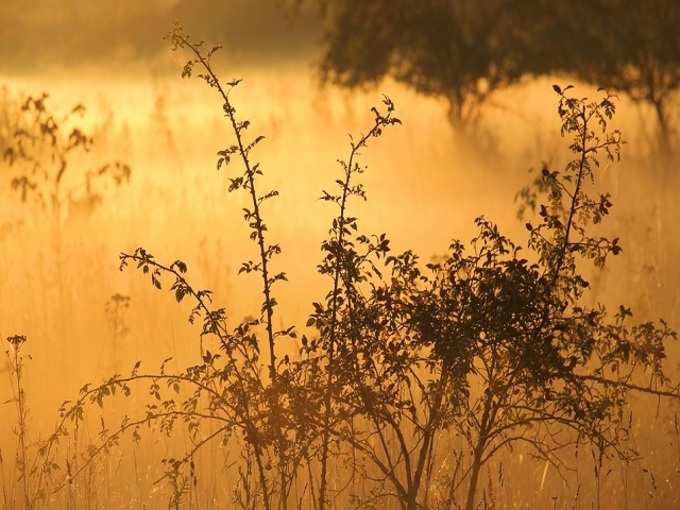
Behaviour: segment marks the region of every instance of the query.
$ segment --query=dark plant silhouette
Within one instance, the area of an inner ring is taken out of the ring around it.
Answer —
[[[366,200],[365,190],[362,184],[354,181],[365,169],[357,162],[361,149],[367,147],[369,139],[381,136],[385,127],[402,123],[399,119],[393,116],[394,104],[386,96],[383,101],[386,109],[384,115],[374,108],[374,124],[369,131],[356,141],[352,138],[350,142],[350,152],[348,158],[340,162],[344,173],[343,178],[336,181],[337,189],[334,193],[323,191],[322,200],[334,203],[338,209],[338,214],[333,220],[329,234],[330,238],[322,244],[321,248],[324,258],[318,269],[320,274],[328,275],[332,280],[332,288],[326,296],[325,307],[315,303],[316,312],[306,325],[314,325],[319,332],[327,361],[322,440],[321,451],[321,470],[319,488],[319,510],[323,510],[327,504],[328,462],[331,419],[333,412],[335,381],[335,372],[343,367],[336,367],[336,357],[339,348],[341,356],[346,356],[344,345],[338,346],[339,340],[343,345],[345,341],[341,333],[340,318],[344,302],[350,297],[344,290],[349,278],[353,278],[357,275],[347,274],[351,269],[355,259],[354,244],[348,237],[357,230],[357,218],[349,215],[349,199],[355,197]]]
[[[609,132],[606,125],[616,110],[610,94],[597,101],[573,98],[556,86],[563,136],[568,137],[574,157],[561,172],[544,169],[535,185],[540,198],[539,224],[526,223],[529,234],[528,253],[499,232],[496,226],[481,217],[477,222],[481,232],[472,244],[472,253],[466,254],[459,243],[452,244],[450,256],[443,263],[432,265],[430,304],[432,311],[422,326],[433,335],[434,348],[457,372],[466,374],[469,396],[461,402],[460,415],[453,424],[468,441],[473,455],[465,508],[473,508],[480,469],[499,449],[520,441],[533,448],[535,455],[560,468],[563,448],[586,443],[595,447],[600,455],[615,453],[626,459],[636,456],[627,442],[629,422],[625,407],[630,391],[677,397],[678,388],[671,385],[662,368],[666,342],[676,336],[664,322],[631,324],[632,311],[622,305],[614,314],[608,313],[603,305],[587,306],[584,297],[589,284],[579,270],[582,260],[591,260],[602,268],[608,255],[622,252],[618,238],[610,239],[591,235],[591,224],[600,222],[610,213],[609,195],[592,196],[591,191],[597,179],[602,155],[611,161],[618,159],[622,136],[616,131]]]
[[[344,287],[340,322],[342,327],[336,372],[345,375],[340,393],[346,427],[338,425],[336,433],[369,461],[393,490],[405,509],[428,507],[423,481],[436,454],[437,431],[451,428],[468,441],[473,457],[466,475],[468,488],[464,508],[473,509],[481,467],[501,449],[519,441],[533,448],[536,455],[560,469],[563,462],[562,452],[568,445],[591,444],[603,455],[613,452],[626,459],[635,455],[628,447],[625,407],[630,390],[678,398],[678,388],[670,385],[662,369],[666,341],[676,336],[664,322],[630,325],[630,310],[624,307],[611,316],[603,306],[586,307],[583,297],[589,283],[578,271],[577,259],[589,259],[603,267],[608,254],[621,252],[618,239],[589,236],[590,223],[600,223],[611,207],[608,194],[592,198],[587,190],[595,183],[602,153],[611,160],[618,159],[622,136],[606,129],[616,108],[609,94],[599,101],[571,98],[556,85],[563,135],[571,137],[570,148],[575,155],[562,172],[545,170],[534,186],[523,193],[532,203],[544,196],[538,225],[527,224],[530,234],[527,254],[483,217],[477,221],[480,232],[468,249],[454,241],[445,260],[422,268],[413,252],[391,255],[387,238],[358,235],[344,254],[341,277]],[[327,312],[319,305],[310,323],[328,324]]]
[[[21,106],[19,101],[9,90],[6,85],[0,87],[0,153],[5,155],[5,151],[14,144],[14,134],[20,127],[25,120],[21,114]]]

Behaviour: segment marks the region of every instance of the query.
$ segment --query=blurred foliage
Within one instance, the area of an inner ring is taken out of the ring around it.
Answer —
[[[39,96],[29,96],[20,102],[20,107],[12,109],[13,115],[0,123],[5,134],[0,131],[0,147],[4,146],[2,155],[4,160],[12,169],[11,186],[20,196],[23,203],[32,198],[44,209],[50,209],[59,220],[63,208],[68,202],[70,214],[80,209],[90,212],[101,203],[101,196],[94,185],[106,177],[111,179],[116,187],[126,183],[130,180],[131,170],[127,164],[116,160],[86,171],[81,168],[72,169],[76,152],[89,152],[94,142],[93,137],[84,131],[77,119],[84,115],[85,107],[79,103],[64,115],[55,114],[48,106],[48,93],[43,93]],[[76,176],[66,183],[67,178],[75,172]],[[8,106],[4,111],[11,111]]]

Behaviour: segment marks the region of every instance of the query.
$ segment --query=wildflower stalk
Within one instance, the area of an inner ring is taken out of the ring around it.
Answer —
[[[17,460],[23,492],[24,502],[24,509],[28,510],[33,508],[31,495],[28,465],[27,438],[27,411],[25,401],[25,394],[22,377],[23,371],[23,362],[21,354],[21,347],[26,341],[26,337],[21,335],[16,335],[6,338],[11,347],[11,355],[8,350],[8,355],[10,359],[11,371],[14,387],[18,429],[16,431],[18,441]]]

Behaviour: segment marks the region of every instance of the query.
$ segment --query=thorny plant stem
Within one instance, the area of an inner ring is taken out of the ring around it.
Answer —
[[[352,173],[353,173],[354,160],[360,148],[365,145],[374,130],[372,129],[361,138],[357,144],[352,143],[350,154],[345,172],[345,178],[342,189],[342,195],[338,220],[337,242],[332,294],[330,336],[327,354],[328,358],[328,368],[326,386],[326,394],[324,404],[324,427],[322,441],[321,464],[321,475],[319,493],[319,510],[324,510],[327,498],[327,475],[328,456],[330,435],[329,430],[332,401],[333,367],[335,354],[337,319],[337,305],[340,289],[340,276],[342,269],[344,249],[344,239],[347,204]]]
[[[245,168],[248,181],[248,189],[252,202],[255,221],[255,227],[262,266],[263,292],[265,299],[264,307],[266,314],[266,327],[269,346],[270,362],[269,369],[272,382],[276,381],[276,358],[272,320],[273,314],[273,302],[271,294],[271,282],[269,278],[268,263],[264,233],[264,224],[261,217],[254,179],[255,173],[252,167],[242,140],[241,131],[238,126],[235,115],[235,111],[220,81],[205,58],[196,45],[192,44],[186,37],[178,34],[177,36],[182,43],[191,50],[199,60],[204,69],[208,72],[224,102],[225,110],[232,126],[237,142],[241,158]]]
[[[473,510],[479,477],[483,461],[483,457],[488,438],[489,431],[492,426],[493,419],[491,409],[493,396],[490,391],[485,399],[483,412],[478,439],[473,449],[473,457],[465,507],[466,510]]]
[[[558,257],[550,287],[551,291],[555,287],[564,263],[564,259],[569,246],[569,238],[573,224],[574,216],[578,206],[578,198],[581,191],[583,177],[586,167],[588,150],[586,146],[588,138],[588,123],[590,119],[586,116],[585,105],[581,112],[580,116],[583,122],[581,137],[579,167],[577,179],[571,201],[569,213],[565,230],[564,241],[558,255]]]
[[[366,398],[368,391],[360,376],[361,370],[358,364],[358,358],[354,355],[353,360],[354,377],[359,385],[364,407],[368,410],[369,419],[374,426],[374,432],[378,439],[385,461],[381,460],[378,453],[370,446],[351,437],[343,437],[355,448],[368,455],[375,465],[392,484],[404,510],[417,510],[419,506],[417,501],[421,480],[422,472],[425,466],[426,453],[436,431],[443,391],[438,393],[427,423],[423,428],[423,437],[418,461],[414,473],[411,460],[415,450],[408,447],[404,435],[396,421],[386,414],[375,408],[371,398]],[[356,314],[353,304],[355,297],[352,292],[352,283],[347,276],[341,274],[348,295],[349,320],[352,333],[349,337],[355,354],[359,352],[357,342],[359,336],[357,332],[359,328],[355,320]],[[386,422],[398,440],[399,448],[399,453],[396,460],[392,457],[388,439],[385,436],[381,420]],[[446,386],[447,375],[446,370],[442,370],[442,376],[438,383],[438,390],[443,390]],[[397,473],[398,467],[402,462],[406,477],[405,484],[401,482]],[[329,426],[329,432],[334,432]]]
[[[176,34],[179,40],[192,51],[212,80],[224,102],[224,109],[229,119],[236,138],[240,155],[245,168],[248,181],[247,188],[251,197],[255,222],[255,229],[261,262],[264,302],[263,306],[266,316],[266,327],[270,358],[269,373],[272,385],[275,389],[272,399],[275,433],[279,442],[279,448],[281,495],[281,506],[283,510],[287,509],[286,495],[288,483],[285,471],[285,443],[279,422],[280,413],[278,395],[276,390],[277,376],[275,342],[272,320],[273,316],[274,301],[272,297],[271,286],[272,282],[269,277],[267,249],[264,234],[265,227],[261,216],[255,184],[255,170],[252,166],[242,139],[241,132],[236,120],[235,111],[220,81],[199,49],[181,34]]]
[[[344,263],[345,228],[347,223],[347,203],[350,193],[352,176],[355,172],[355,160],[361,148],[365,148],[369,139],[378,133],[381,126],[386,125],[392,110],[388,110],[387,117],[380,116],[375,109],[376,117],[370,130],[355,143],[350,141],[351,149],[345,168],[345,177],[342,183],[342,193],[339,214],[336,219],[336,243],[335,265],[333,273],[333,282],[331,302],[331,314],[330,335],[327,352],[328,364],[324,410],[321,456],[321,469],[318,506],[318,510],[324,510],[327,502],[328,455],[329,451],[330,435],[329,431],[332,407],[332,394],[335,356],[336,352],[338,313],[338,301],[340,293],[340,281]]]

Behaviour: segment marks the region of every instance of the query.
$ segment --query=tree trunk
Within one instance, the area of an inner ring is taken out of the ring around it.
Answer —
[[[465,510],[473,510],[474,508],[475,498],[481,466],[482,455],[483,451],[483,440],[480,439],[475,449],[473,462],[466,500]]]
[[[652,102],[656,113],[658,126],[658,138],[660,151],[663,157],[667,157],[670,153],[671,145],[671,137],[668,114],[665,102],[663,99],[657,99]]]
[[[406,501],[404,506],[406,510],[419,510],[419,505],[418,507],[416,496],[412,494],[409,494]]]
[[[483,415],[481,421],[477,443],[474,448],[474,454],[472,467],[466,500],[465,510],[473,510],[475,506],[475,498],[479,476],[481,470],[483,455],[487,444],[488,434],[491,428],[490,424],[494,421],[495,412],[493,409],[491,394],[487,392],[485,399]]]

